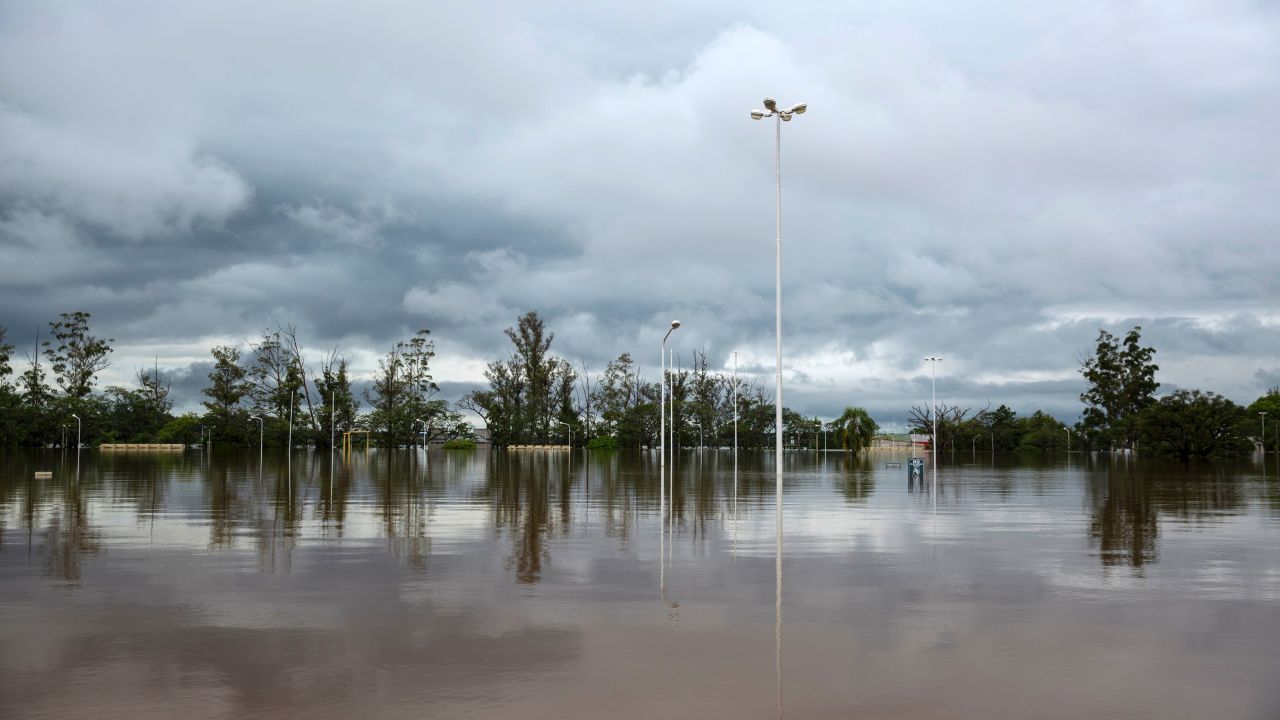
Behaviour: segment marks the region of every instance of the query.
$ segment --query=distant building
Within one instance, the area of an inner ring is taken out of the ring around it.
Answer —
[[[931,439],[929,435],[925,434],[912,434],[909,436],[912,447],[929,448],[931,444]]]

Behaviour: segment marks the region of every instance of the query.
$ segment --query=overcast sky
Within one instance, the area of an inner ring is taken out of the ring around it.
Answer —
[[[1102,326],[1118,334],[1137,323],[1157,352],[1163,389],[1197,386],[1247,403],[1280,381],[1280,7],[1267,0],[1124,2],[597,3],[235,2],[0,2],[0,323],[21,347],[61,311],[88,310],[95,330],[118,341],[104,384],[127,383],[135,369],[156,362],[173,380],[180,409],[197,404],[212,344],[242,343],[264,328],[292,322],[316,353],[336,345],[365,373],[394,340],[426,326],[438,341],[437,375],[450,399],[482,380],[483,363],[506,354],[505,327],[535,308],[555,333],[554,352],[596,368],[626,350],[653,373],[666,324],[679,317],[676,350],[704,349],[724,368],[737,350],[741,370],[772,388],[774,259],[773,126],[747,117],[766,95],[810,105],[809,113],[783,126],[784,302],[787,406],[826,417],[859,403],[888,425],[930,394],[926,355],[939,354],[939,399],[981,407],[990,402],[1074,419],[1080,410],[1078,365]]]

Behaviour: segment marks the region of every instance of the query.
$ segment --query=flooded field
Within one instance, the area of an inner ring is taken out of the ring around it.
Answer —
[[[0,453],[0,717],[246,718],[766,718],[1278,718],[1280,714],[1280,491],[1275,458],[1196,466],[1076,454],[1048,459],[959,454],[943,461],[936,483],[908,484],[905,456],[788,453],[782,543],[777,542],[772,455],[732,453],[685,451],[676,465],[664,523],[656,453],[374,451],[333,459],[326,453],[266,454],[230,449],[212,453]]]

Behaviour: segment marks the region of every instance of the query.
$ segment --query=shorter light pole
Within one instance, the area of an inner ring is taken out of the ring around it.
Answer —
[[[572,426],[564,421],[557,421],[559,425],[564,425],[568,430],[568,446],[570,451],[572,451]]]
[[[250,416],[249,420],[258,420],[260,427],[260,435],[259,444],[260,452],[263,447],[263,418],[260,416],[254,415],[256,416]]]
[[[1268,411],[1261,411],[1259,413],[1261,422],[1260,445],[1263,453],[1265,456],[1265,417]]]
[[[1070,427],[1065,427],[1064,430],[1066,431],[1067,439],[1067,452],[1070,453],[1070,438],[1071,436],[1070,431]]]
[[[426,427],[425,421],[418,417],[415,422],[423,427],[419,433],[421,440],[421,444],[423,449],[425,450],[427,446]]]
[[[291,404],[289,410],[288,446],[288,452],[291,453],[293,447],[292,444],[292,424],[294,405],[296,402],[296,387],[291,393]]]
[[[82,425],[81,418],[77,414],[73,414],[73,416],[77,421],[77,451],[81,446],[81,439],[82,435],[81,431]]]

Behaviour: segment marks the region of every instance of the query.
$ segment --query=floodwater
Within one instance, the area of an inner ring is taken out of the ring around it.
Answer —
[[[663,530],[656,454],[563,452],[360,452],[332,463],[327,453],[267,454],[227,449],[168,454],[8,452],[0,455],[0,716],[8,718],[773,718],[1280,718],[1280,489],[1274,457],[1191,467],[1075,453],[1054,459],[957,455],[944,461],[936,482],[908,485],[905,456],[788,453],[780,555],[771,454],[743,453],[736,476],[729,451],[684,452],[676,465],[669,524]]]

